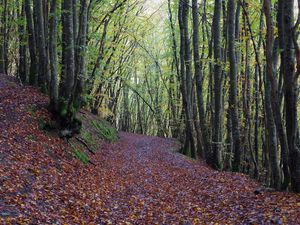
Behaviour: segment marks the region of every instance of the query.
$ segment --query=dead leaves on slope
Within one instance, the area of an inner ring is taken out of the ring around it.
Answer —
[[[1,91],[0,96],[0,212],[0,224],[186,224],[300,224],[300,196],[289,193],[263,193],[257,196],[253,192],[259,185],[243,175],[213,171],[202,163],[196,162],[171,152],[167,149],[173,149],[175,144],[172,140],[121,133],[121,141],[115,144],[101,143],[99,149],[95,155],[90,155],[97,166],[86,166],[80,163],[71,156],[67,150],[69,146],[59,138],[45,133],[39,129],[39,117],[49,121],[49,114],[45,108],[48,99],[33,88],[6,85],[0,80]]]

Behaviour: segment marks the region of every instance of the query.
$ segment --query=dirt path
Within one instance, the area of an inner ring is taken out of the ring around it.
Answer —
[[[227,223],[240,224],[278,224],[282,223],[299,224],[296,217],[300,212],[299,198],[294,195],[279,193],[266,193],[256,196],[253,192],[259,185],[243,175],[214,171],[207,167],[178,154],[173,153],[168,150],[174,146],[173,141],[157,138],[131,134],[121,133],[121,141],[118,150],[111,152],[113,156],[106,163],[114,172],[113,180],[114,180],[113,190],[105,202],[108,212],[107,217],[114,224],[121,221],[134,221],[138,224],[143,224],[146,220],[151,223],[168,224],[176,223],[189,224],[218,223],[223,224]],[[106,214],[101,214],[104,218]]]
[[[33,88],[27,87],[21,87],[2,77],[0,81],[0,197],[0,224],[167,224],[296,224],[300,224],[300,196],[289,193],[274,193],[264,192],[258,195],[252,193],[260,185],[243,175],[215,171],[202,164],[170,151],[176,147],[174,140],[126,133],[120,133],[120,140],[117,144],[99,143],[99,150],[91,158],[96,165],[83,165],[72,157],[69,152],[67,143],[56,137],[39,130],[39,118],[49,118],[46,108],[47,98]]]

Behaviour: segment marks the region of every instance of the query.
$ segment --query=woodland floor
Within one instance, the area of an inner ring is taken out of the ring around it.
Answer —
[[[176,145],[175,140],[124,133],[120,133],[120,140],[116,145],[103,142],[99,143],[99,149],[96,154],[90,157],[95,165],[84,165],[70,155],[69,144],[52,134],[48,134],[39,129],[39,118],[49,119],[46,108],[47,98],[39,93],[35,88],[18,86],[8,77],[1,75],[0,80],[0,215],[0,224],[186,224],[300,224],[300,196],[291,193],[265,192],[255,196],[254,191],[260,185],[244,175],[225,172],[218,172],[211,169],[202,163],[189,159],[170,150],[175,149]]]

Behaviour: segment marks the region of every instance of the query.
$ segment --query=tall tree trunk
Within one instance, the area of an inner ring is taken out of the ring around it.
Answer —
[[[267,27],[266,42],[266,67],[265,90],[265,102],[267,126],[269,141],[269,149],[270,161],[271,167],[272,181],[271,185],[278,190],[280,189],[281,185],[280,172],[278,155],[277,140],[277,136],[274,118],[274,114],[273,110],[271,106],[273,96],[271,96],[271,84],[273,76],[273,55],[274,35],[274,31],[271,8],[272,4],[271,5],[271,0],[264,0],[264,9],[266,20]]]
[[[5,58],[5,25],[6,21],[5,17],[5,13],[4,8],[1,12],[1,16],[0,33],[0,73],[6,73],[5,62],[6,61]],[[4,6],[5,2],[5,0],[0,0],[1,6]]]
[[[36,42],[34,26],[32,12],[31,7],[30,0],[25,0],[25,10],[27,23],[28,37],[28,42],[30,57],[30,65],[29,84],[32,85],[37,85],[37,71],[38,65],[36,51]]]
[[[74,116],[74,110],[72,104],[73,103],[72,98],[72,93],[74,85],[75,67],[74,45],[73,26],[73,0],[64,0],[62,3],[62,72],[61,81],[59,89],[59,100],[58,111],[60,118],[62,127],[66,128],[70,128],[73,122]]]
[[[184,36],[185,52],[184,56],[185,60],[186,82],[186,93],[187,103],[185,113],[186,111],[187,127],[187,136],[189,139],[190,145],[190,149],[192,158],[195,158],[196,156],[195,142],[194,135],[193,112],[193,96],[192,91],[193,93],[192,74],[192,61],[190,44],[189,27],[189,11],[190,13],[189,6],[189,1],[185,0],[184,2],[183,0],[183,7],[182,16],[183,22]]]
[[[26,83],[27,76],[27,72],[26,53],[26,45],[24,44],[26,40],[25,28],[25,24],[23,23],[18,26],[19,36],[19,59],[18,72],[18,76],[22,83]],[[20,0],[21,6],[21,13],[19,13],[19,16],[22,18],[26,17],[25,16],[24,1],[22,0]]]
[[[172,35],[172,44],[173,56],[175,63],[175,65],[177,76],[178,79],[180,77],[179,60],[178,61],[177,45],[176,38],[174,25],[173,22],[173,18],[171,6],[171,0],[168,0],[168,6],[169,18],[170,24]]]
[[[76,41],[76,45],[77,47],[75,52],[75,56],[76,64],[74,94],[73,92],[74,98],[74,102],[75,108],[79,109],[81,106],[81,94],[83,93],[86,74],[85,65],[86,50],[87,38],[87,23],[88,25],[87,16],[87,0],[81,0],[80,8],[79,23],[78,37]]]
[[[273,21],[271,7],[271,2],[265,2],[264,9],[266,17],[268,33],[267,34],[267,48],[268,54],[273,54],[269,57],[273,56],[268,60],[272,60],[272,69],[272,74],[270,71],[266,71],[271,84],[271,98],[273,114],[281,148],[281,155],[283,167],[283,176],[284,174],[283,180],[282,189],[286,189],[290,182],[290,173],[288,165],[288,148],[287,137],[284,128],[282,120],[281,111],[280,95],[278,82],[276,76],[278,60],[278,57],[280,41],[274,39],[274,34]]]
[[[294,24],[294,0],[279,0],[279,6],[283,8],[283,15],[282,17],[283,21],[279,21],[283,24],[284,40],[285,45],[282,52],[284,59],[283,63],[285,64],[283,73],[284,75],[285,95],[286,118],[286,132],[288,141],[289,151],[289,163],[291,175],[291,182],[292,190],[300,194],[300,151],[296,143],[297,139],[298,122],[297,121],[298,117],[297,116],[298,84],[298,77],[295,72],[295,48],[293,40],[294,38],[294,30],[293,32]]]
[[[38,85],[40,88],[42,92],[46,93],[47,89],[48,68],[48,60],[46,48],[44,22],[44,16],[43,1],[39,0],[34,0],[34,6],[36,13],[35,26],[37,33],[36,32],[37,42],[38,62]]]
[[[58,80],[57,59],[57,9],[57,0],[52,0],[51,3],[50,10],[49,31],[49,47],[50,67],[51,76],[50,79],[50,110],[55,112],[56,110],[57,112],[58,90]]]
[[[8,70],[8,39],[9,33],[8,22],[9,24],[8,15],[9,15],[8,8],[8,1],[6,0],[2,0],[1,3],[2,8],[1,12],[1,16],[0,21],[1,21],[0,30],[0,72],[7,74]]]
[[[213,162],[212,166],[216,169],[222,169],[221,155],[222,147],[221,120],[222,122],[222,82],[221,51],[221,20],[222,0],[215,0],[213,23],[212,30],[213,34],[214,56],[214,110],[213,133]]]
[[[199,9],[197,0],[193,0],[192,3],[193,26],[193,37],[194,59],[195,75],[196,81],[198,106],[200,124],[203,146],[203,148],[201,152],[203,152],[204,156],[208,155],[207,152],[210,152],[210,147],[208,129],[205,114],[203,95],[203,81],[204,79],[201,67],[202,67],[201,64],[199,50]]]
[[[228,36],[227,34],[228,40],[228,54],[230,66],[230,85],[229,104],[231,119],[232,134],[233,146],[234,159],[233,161],[232,168],[234,172],[239,172],[241,163],[240,132],[238,113],[237,90],[237,65],[236,60],[235,37],[235,0],[228,0]]]
[[[73,13],[73,34],[75,42],[76,42],[77,38],[78,38],[78,34],[80,34],[78,29],[78,23],[79,25],[78,20],[79,22],[78,15],[78,1],[82,1],[80,0],[73,0],[73,9],[72,7]],[[75,47],[75,52],[76,50],[76,48],[80,46],[73,46]]]

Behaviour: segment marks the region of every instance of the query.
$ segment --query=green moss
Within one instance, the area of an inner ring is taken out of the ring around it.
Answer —
[[[74,156],[84,164],[88,164],[89,160],[88,155],[83,152],[79,150],[75,150],[74,152]]]
[[[96,152],[96,142],[95,142],[91,133],[85,130],[84,129],[81,133],[81,136],[82,138],[93,152]]]
[[[67,115],[68,111],[68,107],[67,100],[66,100],[62,98],[60,98],[58,102],[59,102],[58,105],[59,115],[63,118],[65,118]]]
[[[107,122],[103,121],[99,121],[93,120],[91,123],[92,125],[95,129],[99,138],[112,142],[116,142],[118,139],[118,134],[116,130]]]

